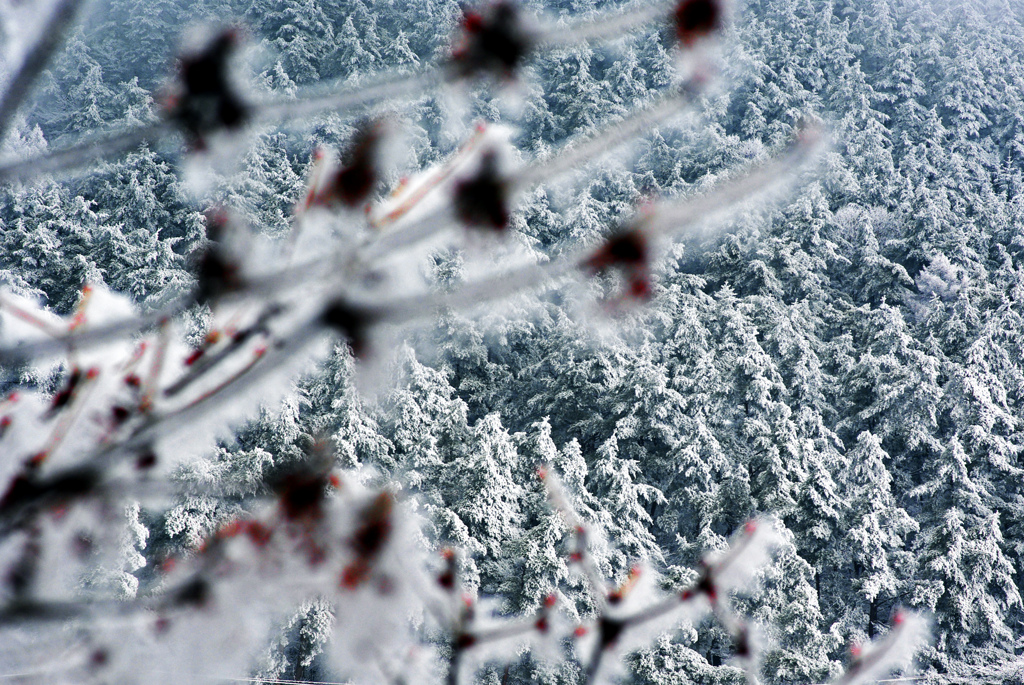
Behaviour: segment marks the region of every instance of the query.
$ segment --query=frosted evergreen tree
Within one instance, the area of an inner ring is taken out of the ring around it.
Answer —
[[[356,386],[354,376],[354,361],[348,349],[339,347],[315,375],[300,385],[300,407],[299,420],[304,434],[312,441],[329,440],[336,454],[335,462],[350,470],[364,464],[390,471],[395,468],[392,443],[384,436],[370,406],[365,402]]]
[[[673,247],[656,272],[653,302],[609,320],[593,312],[613,279],[590,281],[469,316],[456,311],[413,337],[417,353],[402,352],[399,386],[376,405],[355,388],[359,363],[340,349],[281,406],[269,409],[171,481],[180,490],[167,512],[141,510],[134,549],[148,560],[120,578],[145,602],[161,584],[163,560],[193,558],[227,525],[276,502],[275,483],[323,441],[336,447],[335,467],[370,466],[424,517],[428,542],[461,546],[459,570],[468,590],[496,598],[508,613],[526,616],[551,588],[567,594],[580,618],[592,610],[582,580],[567,572],[567,532],[547,505],[533,469],[552,461],[583,521],[611,532],[611,548],[594,551],[602,570],[620,580],[631,559],[690,564],[758,511],[775,511],[793,534],[760,594],[742,599],[769,637],[763,678],[771,682],[820,682],[836,674],[842,639],[879,634],[893,606],[905,601],[934,610],[939,640],[926,662],[936,680],[1003,672],[1015,662],[1023,527],[1019,427],[1024,365],[1020,352],[1021,243],[1021,14],[1012,4],[992,1],[966,8],[942,3],[787,0],[735,5],[735,45],[723,45],[729,87],[702,99],[696,127],[661,126],[623,155],[584,167],[574,186],[532,189],[510,222],[528,252],[545,260],[603,240],[646,194],[700,193],[789,139],[803,115],[822,116],[836,136],[823,165],[797,198],[777,211],[741,212],[722,239]],[[291,0],[184,5],[121,0],[70,39],[9,147],[13,151],[46,145],[37,122],[55,147],[98,130],[153,122],[153,88],[168,76],[181,27],[207,15],[249,17],[263,90],[288,99],[337,77],[355,88],[392,66],[404,73],[448,58],[449,36],[462,19],[457,2],[438,0],[399,8],[384,0],[317,5]],[[82,180],[3,189],[0,274],[17,292],[45,297],[53,312],[71,313],[84,282],[109,284],[152,309],[189,290],[194,280],[185,265],[205,247],[203,220],[176,182],[175,163],[164,142],[143,146]],[[623,112],[669,84],[675,54],[667,27],[614,43],[538,51],[520,75],[523,114],[499,108],[487,89],[466,89],[467,111],[520,124],[524,161]],[[260,132],[234,176],[215,191],[268,237],[286,232],[314,142],[337,147],[352,132],[349,114],[332,114],[304,129]],[[706,624],[663,638],[632,660],[635,682],[740,682],[729,631]],[[331,620],[325,605],[311,601],[283,611],[263,677],[331,678],[320,656]],[[443,160],[461,141],[446,97],[414,89],[394,103],[410,120],[408,170]],[[580,682],[578,661],[550,673],[525,656],[479,672],[484,682]],[[462,281],[462,254],[428,255],[422,268],[440,292]],[[588,1],[529,4],[567,23],[611,8]],[[589,328],[624,328],[630,335],[596,339]]]
[[[936,619],[934,657],[943,666],[969,657],[971,645],[979,642],[1004,653],[1010,653],[1014,632],[1005,620],[1021,608],[1021,596],[1014,579],[1013,565],[1002,550],[1003,536],[998,514],[989,506],[990,494],[983,483],[975,480],[971,463],[959,440],[954,437],[928,468],[925,482],[913,492],[922,499],[921,533],[917,547],[918,560],[925,583],[915,594],[914,601],[935,610]]]
[[[94,258],[94,236],[99,233],[102,220],[83,197],[70,195],[66,189],[57,185],[45,184],[24,190],[16,195],[6,207],[6,228],[0,238],[3,242],[2,259],[9,268],[17,266],[18,273],[27,285],[45,296],[49,305],[58,312],[67,313],[78,303],[82,286],[89,282],[103,283],[103,275]]]
[[[519,509],[522,517],[522,533],[510,540],[503,550],[502,572],[495,575],[501,579],[496,592],[504,598],[510,611],[519,614],[529,614],[540,608],[545,597],[557,591],[570,580],[569,560],[566,551],[566,526],[560,515],[551,508],[538,471],[566,465],[551,437],[551,426],[546,420],[532,425],[530,433],[516,433],[517,466],[521,465],[513,475],[520,489]]]
[[[264,37],[269,47],[276,53],[285,73],[297,84],[309,84],[317,81],[323,76],[334,76],[333,72],[328,71],[326,61],[336,48],[335,37],[336,29],[320,6],[303,0],[262,0],[246,7],[246,16],[252,23],[254,30]]]
[[[831,677],[840,670],[837,663],[830,658],[839,645],[835,635],[831,634],[824,622],[812,578],[813,570],[796,552],[794,548],[788,546],[781,550],[775,564],[764,575],[761,588],[754,599],[753,618],[766,628],[766,649],[760,671],[775,682],[820,682]]]
[[[445,469],[448,475],[449,484],[446,494],[448,507],[466,526],[472,536],[483,548],[480,564],[483,573],[488,573],[487,562],[501,555],[505,545],[520,534],[522,523],[521,503],[523,492],[521,482],[514,477],[518,455],[512,438],[503,427],[498,415],[490,414],[477,421],[471,429],[469,442],[462,448],[466,451],[449,460]]]
[[[662,554],[651,532],[654,523],[648,510],[652,504],[657,504],[664,500],[664,496],[657,488],[643,483],[639,464],[631,459],[620,457],[617,434],[613,433],[598,449],[590,477],[589,487],[610,515],[613,537],[617,541],[613,566],[618,574],[622,574],[634,563],[648,561],[656,562],[661,560]]]
[[[179,297],[190,289],[193,283],[188,260],[194,257],[205,239],[205,221],[202,214],[193,207],[179,181],[167,163],[146,147],[128,156],[123,162],[103,166],[100,176],[91,180],[83,190],[93,199],[95,208],[104,215],[106,223],[112,224],[97,241],[95,258],[107,272],[107,282],[116,290],[127,293],[137,302],[148,304],[173,297]]]
[[[47,103],[48,112],[41,112],[40,116],[45,122],[43,126],[49,137],[55,140],[67,135],[102,128],[115,117],[110,107],[113,102],[114,92],[104,81],[102,67],[92,56],[80,32],[70,39],[66,52],[53,67],[49,83],[44,86],[44,99]]]
[[[859,434],[856,444],[848,455],[849,467],[845,485],[848,508],[847,530],[843,542],[844,552],[852,565],[854,591],[868,604],[866,620],[863,605],[845,605],[846,619],[852,629],[873,638],[887,617],[891,605],[913,590],[916,560],[909,544],[919,526],[897,502],[892,489],[892,478],[885,463],[889,458],[874,435],[866,432]]]
[[[541,77],[546,82],[552,84],[552,88],[545,93],[545,100],[557,123],[554,133],[554,140],[564,139],[570,135],[588,131],[614,111],[610,105],[608,86],[602,81],[597,80],[592,73],[592,51],[587,48],[564,48],[553,55],[541,68]]]
[[[184,7],[171,0],[157,0],[153,2],[139,2],[135,0],[113,0],[105,11],[88,25],[89,44],[96,46],[96,57],[103,66],[103,70],[114,83],[126,82],[137,77],[144,88],[152,90],[165,80],[168,70],[172,66],[182,28],[217,15],[219,2],[199,3]]]
[[[227,205],[238,211],[254,226],[260,227],[260,231],[275,237],[285,235],[292,227],[292,209],[303,193],[305,181],[293,155],[289,155],[289,137],[282,132],[259,137],[244,160],[245,172],[235,176],[222,191]]]
[[[281,638],[272,645],[259,668],[258,678],[283,679],[308,681],[324,677],[326,669],[321,656],[331,638],[334,619],[331,606],[327,602],[320,600],[311,600],[304,603],[283,628]]]

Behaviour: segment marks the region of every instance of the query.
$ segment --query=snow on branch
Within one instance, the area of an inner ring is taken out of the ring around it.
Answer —
[[[571,176],[578,168],[691,107],[715,72],[699,59],[682,84],[599,132],[516,166],[507,131],[482,124],[451,158],[425,171],[378,205],[367,206],[380,184],[394,122],[370,115],[343,151],[318,150],[305,196],[294,209],[292,235],[278,244],[223,210],[207,214],[208,241],[196,263],[194,291],[154,312],[142,314],[125,298],[94,284],[84,287],[77,309],[65,318],[14,292],[0,292],[0,364],[49,366],[59,387],[19,390],[0,401],[0,634],[31,624],[43,644],[60,651],[68,627],[85,636],[68,658],[66,678],[122,681],[145,663],[147,681],[231,677],[245,673],[267,635],[293,607],[316,599],[329,608],[335,630],[329,657],[356,680],[406,682],[415,670],[459,683],[490,658],[509,658],[522,644],[551,659],[565,659],[564,642],[573,640],[588,683],[611,678],[622,655],[681,623],[711,616],[732,636],[737,657],[756,673],[753,628],[730,607],[730,594],[750,588],[780,535],[769,518],[749,522],[725,553],[705,558],[694,586],[674,594],[659,591],[656,570],[638,565],[618,586],[601,576],[588,542],[602,533],[574,514],[553,472],[543,474],[552,506],[565,522],[573,546],[567,555],[588,582],[596,613],[574,625],[558,592],[538,599],[540,609],[527,617],[505,618],[461,587],[458,550],[443,552],[440,569],[425,556],[414,506],[396,490],[364,488],[366,473],[337,473],[329,446],[313,445],[298,468],[273,481],[254,510],[222,523],[191,556],[163,559],[154,589],[137,595],[137,583],[116,595],[102,590],[136,569],[138,539],[110,532],[132,527],[130,502],[160,503],[175,495],[167,477],[175,467],[207,452],[261,405],[274,404],[291,393],[295,379],[325,357],[339,338],[361,362],[381,356],[380,333],[450,310],[464,311],[548,284],[613,272],[623,275],[625,300],[651,297],[650,266],[671,239],[707,235],[745,203],[775,196],[797,180],[825,145],[820,129],[807,124],[784,150],[730,174],[701,195],[653,200],[599,245],[574,248],[549,261],[494,269],[443,292],[406,277],[414,260],[441,246],[503,245],[519,194],[543,182]],[[729,8],[713,0],[654,4],[565,27],[546,27],[506,1],[465,12],[449,54],[435,68],[385,77],[358,89],[317,88],[285,101],[252,102],[235,82],[230,62],[243,34],[237,27],[218,28],[182,54],[176,79],[164,94],[159,122],[0,165],[0,183],[74,170],[175,132],[184,136],[189,157],[210,154],[252,123],[301,119],[325,110],[355,112],[417,91],[480,79],[511,81],[530,54],[568,43],[610,39],[659,19],[672,26],[681,51],[691,55],[723,29]],[[0,103],[0,135],[67,27],[79,3],[60,0]],[[865,647],[842,683],[863,683],[914,652],[923,634],[919,619],[907,614],[881,642]],[[210,312],[211,326],[199,344],[189,344],[184,316],[201,308]],[[115,638],[120,626],[133,625],[147,639],[120,645]],[[48,659],[28,652],[20,665],[31,671]],[[79,592],[82,577],[92,578],[89,593]]]
[[[114,157],[144,142],[151,142],[175,132],[182,132],[192,153],[207,151],[212,144],[220,150],[223,139],[243,129],[247,124],[299,120],[321,112],[352,113],[383,102],[422,93],[425,89],[483,78],[512,81],[526,57],[534,51],[567,44],[614,38],[659,19],[674,26],[681,48],[689,51],[721,30],[725,10],[718,0],[683,0],[673,5],[658,2],[637,12],[613,15],[574,26],[541,29],[511,2],[496,2],[477,10],[466,10],[447,58],[435,67],[410,74],[401,73],[354,89],[320,86],[289,99],[247,102],[231,77],[231,61],[243,34],[233,25],[210,34],[202,41],[188,47],[180,56],[180,70],[162,97],[161,121],[51,151],[33,158],[0,163],[0,182],[23,180],[45,173],[71,172],[98,160]],[[0,130],[1,134],[32,82],[44,66],[78,5],[78,0],[64,0],[57,5],[53,17],[0,104]]]

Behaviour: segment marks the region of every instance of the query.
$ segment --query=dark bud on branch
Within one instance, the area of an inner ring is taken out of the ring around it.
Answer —
[[[340,203],[350,208],[356,208],[367,200],[380,181],[379,162],[378,158],[382,137],[382,127],[378,122],[362,126],[354,137],[348,149],[342,156],[340,166],[327,181],[322,191],[314,198],[314,202],[328,205]]]
[[[239,40],[238,29],[229,28],[216,35],[206,46],[194,54],[183,56],[180,61],[179,91],[169,104],[167,113],[183,130],[189,138],[193,148],[199,150],[206,149],[206,136],[221,131],[230,131],[240,128],[248,117],[248,107],[233,90],[228,75],[228,61]]]
[[[322,318],[323,324],[340,333],[348,342],[355,357],[364,359],[369,353],[369,328],[380,318],[379,314],[368,309],[349,304],[341,299],[336,299],[328,304],[323,313]]]
[[[84,376],[80,368],[76,366],[74,366],[63,388],[56,393],[52,399],[50,408],[47,413],[48,418],[53,416],[62,410],[73,398],[76,391]]]
[[[132,411],[131,409],[122,405],[115,405],[111,410],[111,420],[114,427],[119,427],[130,418]]]
[[[534,624],[534,628],[542,634],[546,634],[550,628],[550,615],[557,603],[557,597],[553,594],[548,594],[544,599],[538,616]]]
[[[201,302],[209,302],[227,293],[240,289],[241,285],[238,269],[236,264],[226,258],[222,251],[215,246],[211,246],[200,256],[196,275],[198,283],[197,299]]]
[[[613,236],[592,255],[583,265],[592,273],[605,273],[614,268],[622,272],[627,281],[628,295],[637,299],[645,299],[650,296],[649,249],[647,238],[637,229],[635,229]]]
[[[280,499],[281,512],[289,521],[315,524],[323,518],[323,505],[329,491],[333,489],[333,458],[329,451],[321,449],[316,444],[306,452],[304,461],[277,478],[272,486]]]
[[[624,630],[626,626],[625,621],[618,619],[614,619],[607,616],[601,616],[598,621],[598,637],[600,649],[605,650],[615,645]]]
[[[460,632],[455,636],[454,643],[454,648],[461,651],[468,649],[475,645],[477,641],[476,637],[470,633],[466,632]]]
[[[289,520],[296,521],[302,520],[309,521],[319,520],[322,515],[322,505],[329,483],[326,475],[310,473],[293,473],[283,478],[278,486],[281,508],[284,514]]]
[[[109,653],[104,649],[100,648],[93,651],[89,659],[90,666],[93,668],[100,668],[106,665],[109,661]]]
[[[158,459],[155,453],[150,448],[140,453],[135,462],[136,469],[143,471],[148,470],[156,466]]]
[[[379,554],[389,539],[392,528],[392,520],[393,498],[389,492],[381,492],[374,499],[361,513],[360,522],[349,543],[354,552],[361,557],[374,558]]]
[[[455,186],[453,204],[456,217],[466,225],[470,227],[490,229],[499,232],[506,230],[509,224],[508,191],[507,183],[497,170],[497,154],[493,151],[488,151],[482,156],[479,171],[475,176],[458,182]]]
[[[209,583],[205,580],[201,578],[195,578],[176,591],[173,595],[173,602],[180,606],[204,607],[210,599],[210,590]]]
[[[455,78],[469,78],[485,74],[508,79],[513,76],[517,67],[530,50],[532,41],[523,28],[516,8],[509,2],[498,2],[486,10],[480,11],[463,10],[462,33],[452,52],[450,67]]]
[[[702,572],[694,588],[695,592],[706,596],[712,604],[717,600],[717,589],[714,582],[712,567],[706,565],[702,563]]]
[[[682,0],[676,7],[673,14],[673,18],[677,37],[684,47],[690,47],[700,40],[720,31],[722,27],[724,11],[720,0]]]
[[[199,303],[208,303],[228,293],[240,291],[244,286],[238,266],[223,248],[221,241],[231,228],[231,220],[226,212],[219,210],[211,210],[206,213],[208,244],[199,257],[196,267],[197,289],[196,298]]]
[[[445,562],[445,567],[438,576],[438,584],[448,592],[453,592],[456,584],[456,577],[457,565],[455,551],[449,548],[442,550],[442,557]]]
[[[356,559],[343,570],[341,586],[351,589],[358,586],[369,577],[374,562],[388,542],[392,529],[392,520],[393,498],[389,492],[381,492],[361,513],[358,526],[349,540],[349,545],[356,555]]]

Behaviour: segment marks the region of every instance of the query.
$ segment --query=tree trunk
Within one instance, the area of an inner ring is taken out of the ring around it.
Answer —
[[[873,638],[875,635],[875,625],[877,621],[878,604],[878,600],[877,596],[871,600],[869,608],[869,614],[867,632],[869,638]]]

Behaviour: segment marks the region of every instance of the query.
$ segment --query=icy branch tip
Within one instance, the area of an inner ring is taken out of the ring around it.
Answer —
[[[852,645],[850,649],[851,655],[851,664],[838,685],[857,685],[870,683],[888,675],[895,670],[905,670],[910,667],[917,652],[928,643],[930,633],[928,621],[922,614],[898,609],[893,617],[890,632],[881,638],[865,645]]]
[[[753,519],[747,522],[728,550],[719,554],[709,556],[705,561],[707,572],[717,587],[726,591],[747,585],[754,574],[768,563],[774,550],[784,542],[783,533],[771,519]]]

